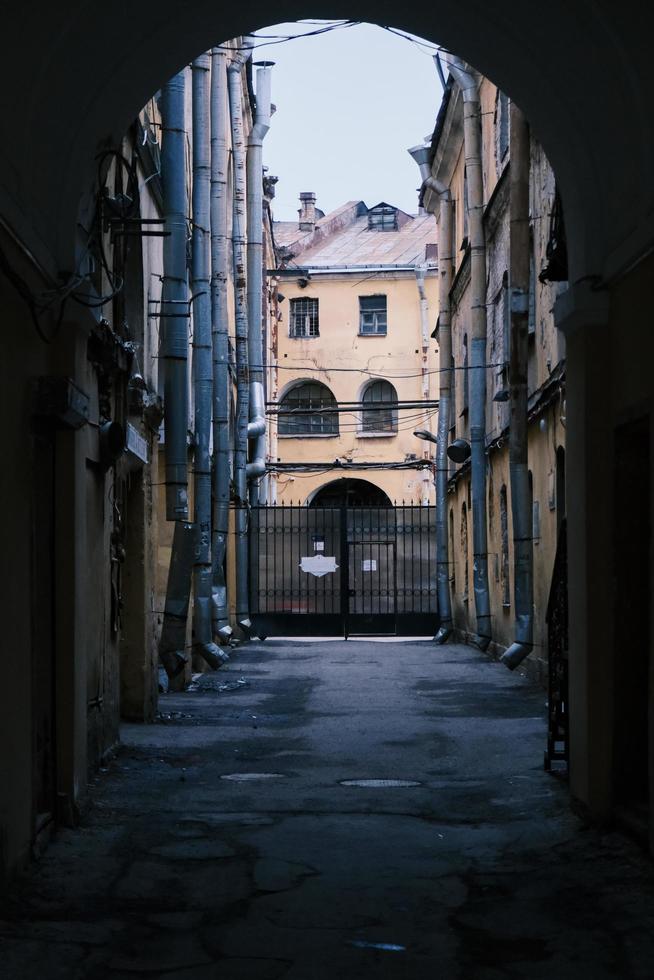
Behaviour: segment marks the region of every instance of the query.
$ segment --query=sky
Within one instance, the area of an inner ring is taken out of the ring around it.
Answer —
[[[276,62],[272,72],[272,100],[277,108],[264,144],[264,163],[270,175],[279,176],[273,208],[276,220],[297,220],[300,191],[315,191],[318,207],[327,213],[349,200],[361,199],[370,207],[382,200],[412,214],[417,211],[418,169],[406,149],[421,142],[433,132],[442,92],[432,54],[434,45],[420,45],[376,26],[361,24],[311,37],[303,37],[280,43],[267,43],[254,53],[252,61],[269,60]],[[257,31],[258,36],[296,34],[318,29],[315,21],[310,23],[280,24]]]

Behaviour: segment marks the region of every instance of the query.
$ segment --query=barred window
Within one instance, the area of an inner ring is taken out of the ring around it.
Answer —
[[[339,431],[338,413],[332,410],[338,407],[332,392],[324,385],[318,382],[305,382],[291,389],[281,400],[279,406],[285,414],[279,414],[278,431],[279,435],[337,435]]]
[[[319,298],[302,297],[302,298],[291,299],[290,318],[290,336],[298,338],[305,337],[319,337]]]
[[[377,380],[368,385],[363,394],[362,422],[361,426],[362,432],[397,432],[397,392],[391,383],[385,380]]]
[[[385,295],[359,296],[360,317],[359,326],[359,333],[365,335],[385,335],[387,331],[387,299]]]

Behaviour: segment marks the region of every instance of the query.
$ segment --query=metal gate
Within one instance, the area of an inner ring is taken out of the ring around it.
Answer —
[[[250,612],[256,634],[263,635],[344,635],[371,634],[426,635],[436,630],[439,624],[436,582],[436,507],[416,505],[361,507],[315,507],[281,505],[252,507],[249,513],[250,570]]]

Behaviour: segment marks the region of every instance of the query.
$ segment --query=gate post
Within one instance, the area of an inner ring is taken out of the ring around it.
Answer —
[[[348,639],[349,588],[349,550],[347,516],[347,507],[343,504],[340,508],[340,538],[341,560],[341,615],[343,628],[344,640]]]

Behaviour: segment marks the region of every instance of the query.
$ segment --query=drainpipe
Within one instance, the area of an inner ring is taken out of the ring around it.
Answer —
[[[470,389],[471,479],[473,524],[473,574],[477,632],[472,642],[484,651],[491,641],[491,623],[488,581],[486,494],[486,367],[487,316],[486,311],[486,248],[483,221],[483,187],[480,102],[476,79],[470,69],[457,59],[450,63],[450,72],[461,89],[464,102],[464,142],[466,171],[468,186],[468,209],[471,256],[471,324]]]
[[[235,557],[236,561],[236,617],[238,625],[248,634],[250,629],[248,581],[247,492],[247,465],[249,402],[248,331],[246,268],[246,158],[242,103],[241,71],[251,54],[251,47],[246,46],[236,53],[228,67],[228,88],[232,135],[233,187],[233,220],[232,237],[235,314],[235,342],[237,389],[234,464],[234,478],[236,505]]]
[[[440,184],[439,197],[440,201],[439,268],[440,275],[439,298],[439,396],[438,441],[436,467],[437,510],[436,514],[437,532],[437,585],[439,598],[440,626],[435,637],[437,644],[444,644],[450,636],[453,626],[451,609],[447,494],[448,490],[449,464],[447,454],[451,398],[451,320],[450,299],[453,271],[453,243],[452,204],[450,190]]]
[[[430,397],[430,377],[428,367],[429,330],[429,310],[425,287],[426,265],[423,264],[415,267],[416,282],[418,291],[420,311],[422,356],[421,377],[421,382],[422,398],[428,401]],[[429,472],[426,468],[423,472],[423,486],[422,501],[426,506],[429,502]],[[429,412],[427,411],[424,418],[425,427],[429,429],[430,423]]]
[[[510,411],[509,451],[511,500],[514,546],[514,578],[515,640],[502,656],[501,661],[511,670],[515,669],[533,649],[533,553],[532,506],[528,472],[527,413],[528,387],[528,324],[530,273],[529,188],[530,147],[528,126],[522,111],[512,101],[510,109],[510,278],[511,326],[509,371]]]
[[[192,210],[193,222],[192,245],[192,289],[194,297],[193,336],[193,377],[195,401],[194,488],[194,513],[195,529],[193,625],[195,646],[208,665],[216,670],[227,658],[212,639],[211,599],[212,593],[211,536],[212,499],[210,445],[213,385],[210,254],[210,125],[209,106],[211,57],[204,53],[192,62],[192,106],[193,152]]]
[[[166,518],[170,521],[188,520],[187,438],[188,424],[188,379],[187,375],[189,310],[186,259],[187,217],[186,183],[185,72],[180,72],[165,84],[162,91],[162,143],[161,166],[165,228],[168,233],[163,248],[164,277],[161,310],[164,369],[164,393]]]
[[[436,459],[436,528],[437,584],[440,625],[435,637],[435,643],[444,644],[453,630],[449,581],[449,545],[447,511],[447,493],[448,471],[447,445],[448,441],[451,391],[451,377],[450,372],[451,346],[450,292],[452,282],[453,256],[452,202],[449,188],[430,174],[430,146],[412,147],[409,152],[419,167],[423,181],[421,196],[424,200],[424,189],[431,189],[439,198],[439,323],[439,406]]]
[[[229,623],[229,601],[225,570],[229,525],[231,462],[229,423],[229,353],[228,330],[229,320],[228,297],[228,176],[229,154],[228,141],[226,51],[220,48],[212,48],[211,97],[211,179],[210,183],[211,235],[211,282],[213,373],[213,512],[212,552],[212,617],[214,634],[227,642],[232,633]]]
[[[253,460],[247,465],[247,478],[250,483],[250,503],[256,505],[259,501],[259,481],[266,471],[266,428],[264,382],[262,313],[263,273],[263,141],[270,127],[271,111],[271,65],[266,63],[256,71],[256,106],[254,123],[249,136],[247,152],[247,302],[248,318],[249,414],[248,437],[254,440]]]

